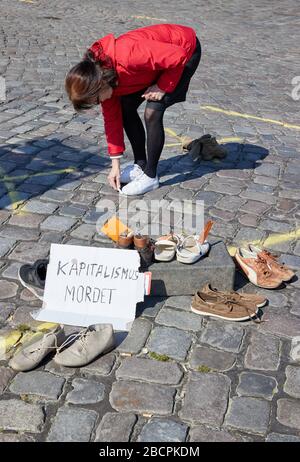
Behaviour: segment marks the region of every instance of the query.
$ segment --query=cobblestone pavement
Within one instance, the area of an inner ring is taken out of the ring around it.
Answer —
[[[2,180],[0,187],[0,301],[1,333],[21,323],[36,326],[28,312],[42,304],[18,284],[17,275],[19,265],[47,255],[51,242],[99,246],[106,244],[102,235],[96,235],[97,204],[101,198],[119,199],[104,183],[110,162],[106,155],[102,120],[97,111],[76,116],[64,94],[63,81],[66,71],[79,60],[88,44],[108,33],[121,34],[128,29],[163,21],[184,23],[197,29],[203,48],[203,59],[191,85],[188,102],[174,106],[166,113],[165,125],[178,135],[200,136],[210,132],[226,142],[230,154],[223,163],[203,162],[194,166],[182,153],[177,139],[169,132],[160,166],[161,188],[145,198],[188,199],[205,199],[206,213],[216,221],[212,234],[222,239],[230,246],[253,239],[268,243],[297,271],[300,267],[300,246],[295,233],[299,226],[299,146],[300,136],[299,101],[292,99],[292,79],[299,74],[299,10],[297,0],[274,2],[267,0],[193,1],[162,4],[158,0],[113,2],[90,0],[85,2],[60,0],[2,1],[0,31],[0,74],[6,78],[7,98],[0,106],[0,168]],[[259,325],[252,323],[235,324],[199,317],[195,330],[194,315],[189,311],[190,297],[152,298],[138,308],[138,315],[131,332],[114,352],[81,369],[58,369],[50,359],[33,372],[15,374],[4,361],[0,363],[0,441],[210,441],[300,441],[300,368],[297,342],[293,338],[300,334],[299,279],[276,291],[259,290],[238,276],[236,288],[266,294],[270,303],[263,309],[266,322]],[[164,362],[149,352],[164,353],[170,360]],[[237,113],[218,112],[210,107]],[[248,114],[258,118],[242,117],[238,114]]]

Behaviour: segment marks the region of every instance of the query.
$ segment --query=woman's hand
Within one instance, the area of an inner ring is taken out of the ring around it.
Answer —
[[[165,94],[164,90],[163,92],[156,84],[149,87],[142,96],[143,97],[148,101],[158,101],[162,99]]]
[[[120,190],[120,160],[118,159],[112,159],[112,167],[110,172],[108,176],[108,181],[111,187],[116,190]]]

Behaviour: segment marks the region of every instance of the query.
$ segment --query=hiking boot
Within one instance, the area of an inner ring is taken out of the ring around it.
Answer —
[[[16,371],[27,371],[33,369],[38,366],[45,357],[55,349],[59,347],[65,338],[63,327],[58,325],[48,330],[46,329],[33,334],[28,341],[24,341],[16,351],[13,357],[9,362],[9,366]]]
[[[222,319],[233,321],[245,321],[257,316],[259,308],[255,306],[250,307],[242,303],[236,302],[229,300],[219,299],[214,295],[207,294],[199,291],[194,296],[192,302],[191,308],[192,312],[197,314],[210,316]]]
[[[259,287],[269,289],[273,289],[278,288],[282,284],[282,280],[268,265],[265,259],[262,258],[258,255],[256,256],[251,252],[246,249],[238,248],[236,251],[234,258],[236,262],[245,275],[246,275],[250,282]]]
[[[205,134],[200,138],[196,139],[191,142],[184,143],[183,148],[189,151],[193,161],[197,161],[201,159],[206,161],[214,159],[214,158],[221,159],[225,158],[228,152],[223,146],[219,145],[215,137],[213,137],[209,134]]]
[[[261,308],[266,304],[267,300],[265,297],[256,294],[244,293],[239,293],[234,291],[224,292],[212,287],[210,284],[206,284],[202,291],[203,292],[212,296],[214,295],[219,298],[223,298],[225,300],[230,300],[236,303],[242,303],[248,306],[256,306],[257,308]]]
[[[268,265],[271,270],[275,274],[285,282],[289,281],[296,275],[293,271],[284,264],[278,263],[278,256],[273,254],[265,249],[262,249],[251,244],[248,245],[249,250],[253,253],[255,257],[259,256],[266,261]]]
[[[20,267],[18,276],[20,281],[22,285],[30,291],[38,298],[43,301],[43,297],[45,284],[47,268],[49,261],[48,259],[38,259],[33,265],[27,264],[23,265]]]
[[[59,348],[54,358],[54,362],[62,366],[71,367],[81,367],[91,362],[101,354],[104,354],[112,350],[115,346],[113,327],[111,324],[94,324],[76,334],[71,335]],[[61,350],[70,344],[70,346],[62,351]]]

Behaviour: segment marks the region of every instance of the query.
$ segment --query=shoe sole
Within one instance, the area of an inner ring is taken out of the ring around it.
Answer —
[[[200,256],[196,258],[191,261],[186,261],[188,260],[183,257],[177,254],[176,256],[177,260],[178,261],[185,264],[191,264],[195,263],[208,254],[208,250],[205,254],[201,254]]]
[[[248,316],[241,318],[230,318],[215,314],[197,310],[195,309],[191,306],[191,311],[196,314],[199,314],[205,316],[209,316],[218,318],[230,321],[245,321],[257,316],[258,310],[257,308],[256,314],[255,312],[253,315],[253,316],[248,315]]]
[[[142,193],[136,194],[127,194],[121,190],[120,193],[121,195],[128,196],[132,196],[132,197],[136,196],[140,196],[146,194],[148,192],[154,191],[155,190],[159,188],[159,183],[158,185],[154,185],[156,186],[149,188],[151,189],[148,189]]]
[[[31,292],[39,299],[42,301],[43,301],[44,290],[42,289],[37,288],[26,283],[24,281],[21,277],[20,274],[20,269],[18,273],[18,278],[22,285]],[[40,292],[40,293],[38,292],[39,290]]]

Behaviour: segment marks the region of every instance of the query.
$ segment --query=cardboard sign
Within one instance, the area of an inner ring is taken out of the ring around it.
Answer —
[[[115,330],[128,330],[126,325],[135,319],[136,303],[144,300],[144,294],[150,291],[151,273],[139,273],[140,259],[138,252],[134,250],[113,249],[55,244],[51,244],[50,261],[48,265],[44,296],[43,307],[33,318],[40,320],[70,325],[87,327],[92,324],[103,323],[112,323]]]

